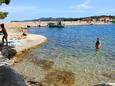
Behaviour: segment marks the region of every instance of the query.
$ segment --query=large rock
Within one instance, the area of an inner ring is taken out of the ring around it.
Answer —
[[[13,49],[14,48],[9,46],[6,46],[2,47],[1,53],[5,58],[10,59],[15,56],[17,52],[15,51],[17,50]]]
[[[24,81],[19,74],[18,74],[12,69],[11,69],[9,65],[5,64],[1,63],[3,64],[0,64],[0,86],[26,86],[25,82]]]

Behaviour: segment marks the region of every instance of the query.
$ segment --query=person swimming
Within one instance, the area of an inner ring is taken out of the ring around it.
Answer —
[[[99,38],[97,38],[96,45],[95,44],[96,49],[100,49],[101,48],[101,44],[99,40]]]

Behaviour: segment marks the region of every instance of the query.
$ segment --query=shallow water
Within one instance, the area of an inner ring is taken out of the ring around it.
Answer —
[[[29,54],[26,55],[26,60],[33,59],[45,59],[54,61],[53,69],[57,69],[69,71],[73,72],[75,75],[76,80],[74,85],[81,86],[92,86],[98,83],[109,82],[115,82],[115,25],[89,25],[85,26],[67,26],[64,28],[50,28],[42,27],[41,29],[35,28],[31,28],[27,31],[30,33],[43,35],[47,37],[48,39],[48,44],[47,44],[40,48],[32,50]],[[95,49],[95,46],[96,38],[99,37],[101,41],[102,46],[100,50],[96,51]],[[24,61],[21,62],[24,63]]]

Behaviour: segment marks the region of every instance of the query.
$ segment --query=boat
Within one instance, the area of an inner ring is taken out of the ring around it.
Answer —
[[[62,25],[61,21],[56,22],[58,23],[48,23],[48,27],[51,28],[64,28],[64,25]]]

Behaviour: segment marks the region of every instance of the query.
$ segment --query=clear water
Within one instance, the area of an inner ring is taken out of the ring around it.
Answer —
[[[31,53],[26,56],[27,57],[30,59],[29,57],[33,58],[44,59],[49,59],[54,61],[55,62],[53,66],[54,69],[58,69],[63,70],[70,71],[74,73],[76,79],[75,86],[91,86],[98,83],[115,82],[115,25],[91,25],[87,26],[67,26],[64,28],[50,28],[42,27],[41,29],[37,28],[31,28],[27,31],[30,33],[42,35],[46,36],[48,39],[48,44],[45,45],[40,48],[36,49],[34,49]],[[98,51],[96,51],[95,46],[96,38],[99,37],[101,41],[102,46],[100,50]],[[32,57],[30,54],[32,53],[34,55],[36,55]]]

